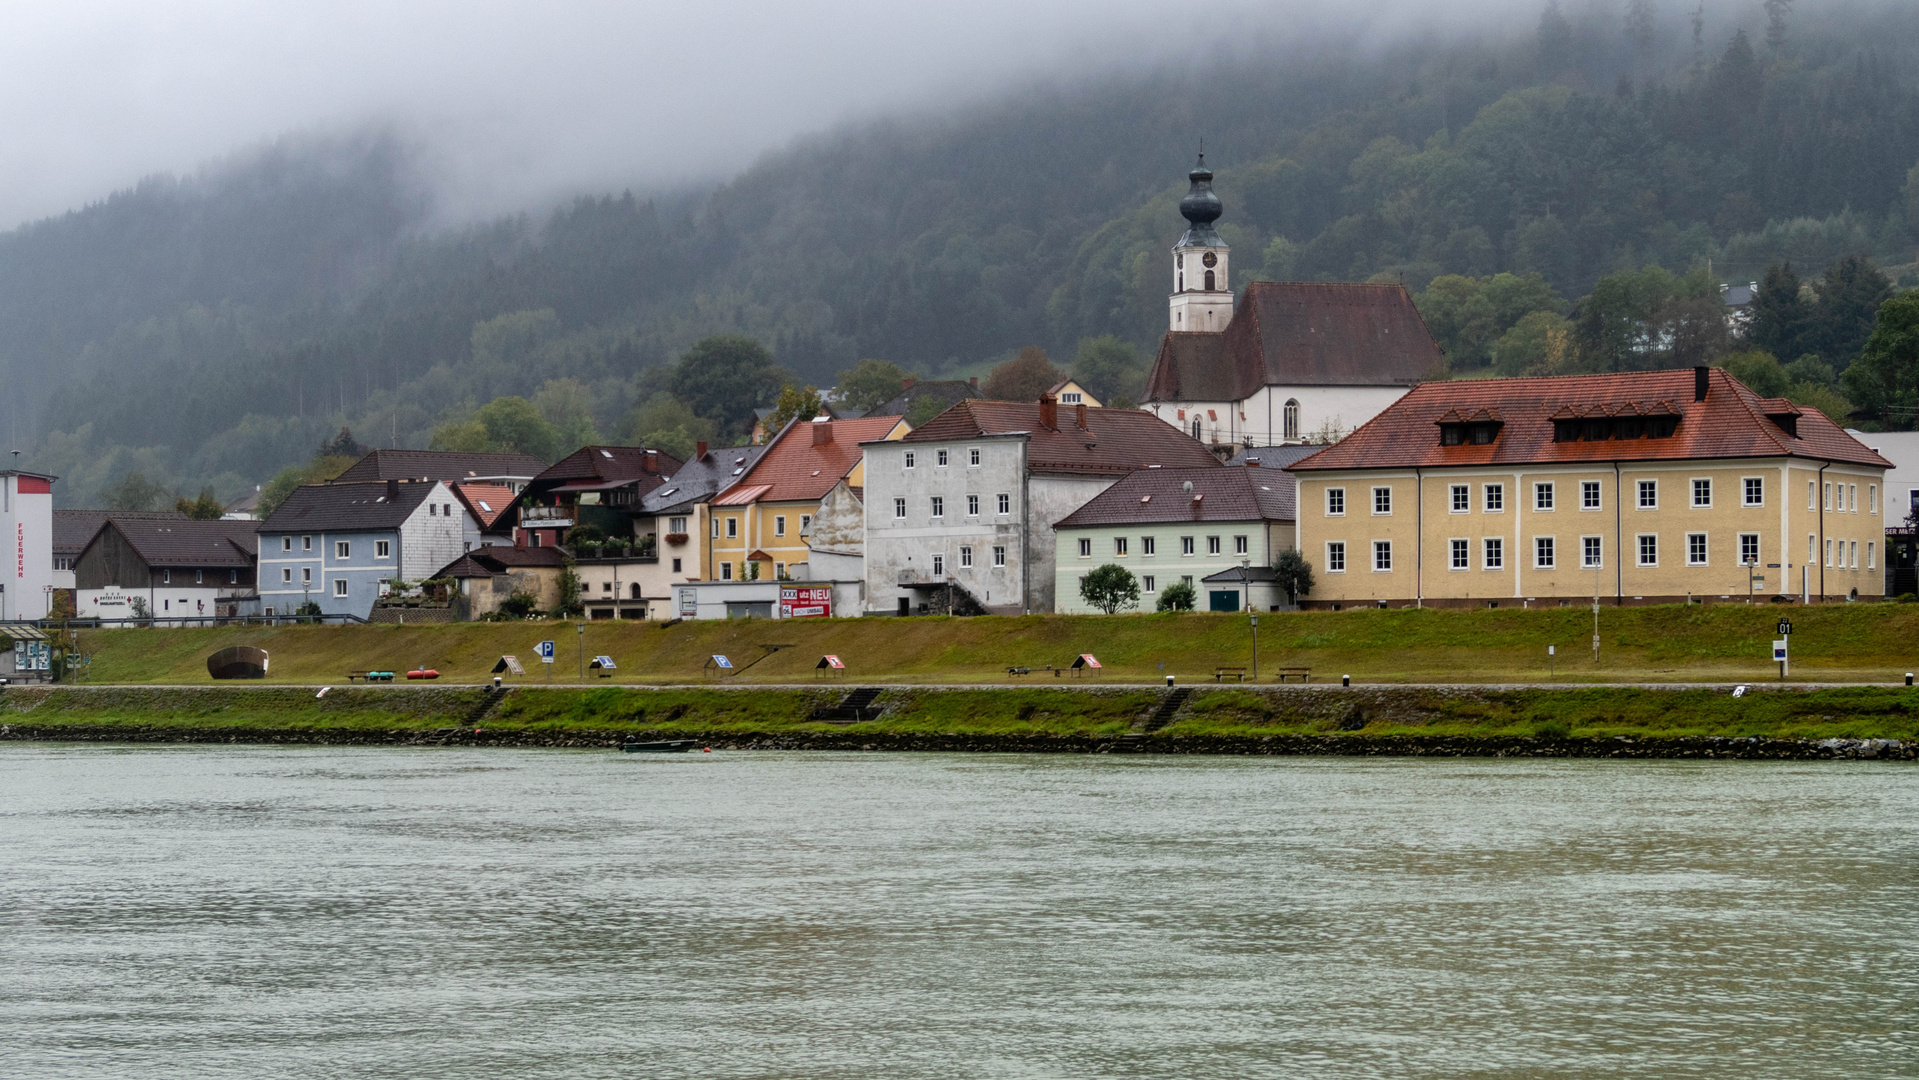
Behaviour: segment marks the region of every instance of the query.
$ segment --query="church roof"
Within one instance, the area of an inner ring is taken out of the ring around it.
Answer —
[[[1252,282],[1241,297],[1225,330],[1217,332],[1168,332],[1148,378],[1146,401],[1235,401],[1249,398],[1265,385],[1332,386],[1411,386],[1437,372],[1445,358],[1401,285],[1297,282]]]

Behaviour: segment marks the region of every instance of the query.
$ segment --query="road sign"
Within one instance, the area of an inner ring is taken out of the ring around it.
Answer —
[[[1779,639],[1772,642],[1773,652],[1772,660],[1776,662],[1784,662],[1787,658],[1787,641],[1784,639]]]
[[[550,664],[554,662],[555,654],[555,643],[549,640],[539,642],[535,649],[543,662]]]
[[[1792,631],[1791,623],[1782,617],[1777,624],[1777,632],[1783,637],[1789,637]]]

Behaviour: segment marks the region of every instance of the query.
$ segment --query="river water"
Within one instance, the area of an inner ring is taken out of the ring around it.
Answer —
[[[737,752],[671,757],[538,750],[0,746],[0,1077],[926,1077],[1883,1077],[1919,1075],[1919,770],[1892,764],[1198,758]]]

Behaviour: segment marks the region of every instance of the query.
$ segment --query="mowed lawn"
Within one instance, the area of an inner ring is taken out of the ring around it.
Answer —
[[[1246,615],[1164,615],[713,621],[678,624],[592,622],[581,635],[573,622],[81,631],[80,648],[93,654],[92,683],[206,683],[205,657],[227,645],[248,644],[269,650],[271,683],[342,683],[350,670],[433,667],[450,682],[485,682],[502,653],[516,654],[528,670],[524,684],[548,681],[534,650],[543,638],[556,642],[553,682],[579,682],[581,656],[610,655],[619,665],[613,683],[806,683],[821,678],[815,666],[828,652],[844,659],[846,683],[1051,683],[1075,678],[1044,669],[1069,665],[1080,652],[1097,655],[1105,682],[1210,681],[1216,666],[1251,666],[1253,638]],[[1601,609],[1601,652],[1594,662],[1591,607],[1457,611],[1407,610],[1262,614],[1258,631],[1260,675],[1268,683],[1281,665],[1311,667],[1315,682],[1347,675],[1368,682],[1718,681],[1774,679],[1769,647],[1781,617],[1792,620],[1793,681],[1895,681],[1919,666],[1919,605],[1879,603],[1810,607],[1733,604]],[[729,656],[737,673],[723,680],[704,666],[714,653]],[[1032,667],[1030,676],[1008,676],[1007,667]]]

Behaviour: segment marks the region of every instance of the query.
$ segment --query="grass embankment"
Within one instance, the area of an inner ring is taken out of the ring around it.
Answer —
[[[613,655],[620,667],[612,683],[699,683],[709,655],[726,654],[743,670],[726,681],[757,684],[811,682],[820,655],[833,652],[846,660],[848,683],[1004,683],[1007,667],[1065,666],[1080,652],[1094,652],[1105,666],[1105,681],[1157,682],[1167,673],[1189,681],[1210,677],[1213,667],[1250,665],[1252,640],[1245,615],[1181,614],[687,622],[665,629],[659,623],[591,622],[583,637],[567,622],[84,631],[81,646],[95,655],[92,682],[207,684],[205,657],[228,644],[251,644],[270,650],[272,683],[342,683],[348,670],[435,667],[450,681],[484,682],[501,653],[517,654],[528,666],[527,685],[546,681],[533,646],[544,638],[557,644],[556,682],[577,682],[580,656]],[[1792,619],[1793,675],[1797,681],[1894,681],[1919,664],[1919,605],[1863,604],[1813,607],[1719,604],[1602,609],[1600,660],[1592,660],[1590,608],[1270,613],[1260,616],[1259,663],[1268,680],[1277,666],[1309,666],[1320,680],[1347,674],[1366,682],[1605,682],[1761,680],[1777,675],[1768,652],[1780,616]],[[769,643],[795,646],[751,664]],[[1051,672],[1038,671],[1028,679],[1054,682]],[[1547,646],[1560,654],[1549,667]]]
[[[838,689],[526,688],[493,701],[484,690],[414,687],[336,689],[319,698],[311,689],[255,687],[13,688],[0,693],[0,719],[9,737],[268,742],[443,742],[536,745],[609,745],[627,736],[699,738],[719,745],[1088,750],[1108,745],[1149,717],[1162,695],[1146,688],[892,689],[878,700],[886,710],[879,720],[841,726],[810,720],[813,710],[838,700]],[[1567,752],[1610,752],[1617,739],[1631,740],[1641,753],[1708,740],[1892,739],[1919,744],[1919,691],[1878,687],[1813,690],[1759,690],[1737,699],[1725,691],[1627,688],[1517,689],[1295,686],[1198,690],[1171,724],[1146,737],[1146,748],[1232,752],[1419,752],[1422,745],[1456,753],[1498,752],[1530,744],[1559,746]]]

